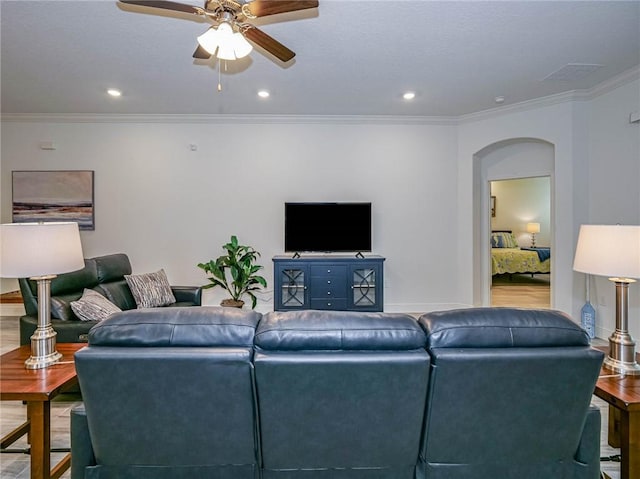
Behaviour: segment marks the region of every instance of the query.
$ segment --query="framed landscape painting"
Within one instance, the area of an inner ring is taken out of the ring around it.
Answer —
[[[69,170],[65,171],[12,171],[12,204],[13,222],[77,222],[81,230],[94,230],[94,172],[87,170]]]

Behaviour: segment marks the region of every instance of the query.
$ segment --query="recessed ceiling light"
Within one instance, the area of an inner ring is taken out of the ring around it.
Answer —
[[[415,92],[407,92],[403,94],[403,98],[406,100],[411,100],[415,98]]]
[[[501,104],[502,103],[505,101],[505,97],[503,96],[496,96],[494,99],[495,103]]]
[[[110,96],[115,97],[120,97],[122,94],[120,90],[115,89],[111,88],[112,89],[108,89],[107,92]]]
[[[267,98],[271,95],[270,94],[267,90],[262,90],[258,91],[258,96],[262,98]]]

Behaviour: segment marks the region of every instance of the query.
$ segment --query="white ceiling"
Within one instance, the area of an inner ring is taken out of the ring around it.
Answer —
[[[506,105],[573,90],[589,89],[640,65],[640,1],[525,1],[319,0],[320,8],[259,19],[260,28],[298,54],[291,64],[283,65],[256,50],[246,59],[229,62],[221,77],[223,91],[217,93],[218,65],[192,59],[197,37],[207,29],[207,24],[172,12],[120,5],[116,0],[70,1],[1,1],[1,113],[128,114],[213,114],[458,116],[497,107],[494,97],[504,95]],[[597,64],[603,67],[576,80],[550,80],[545,77],[569,64]],[[124,96],[114,100],[104,93],[109,86],[121,89]],[[272,96],[264,101],[255,95],[259,89],[268,89]],[[412,103],[401,99],[407,89],[417,92]],[[182,2],[202,6],[202,0]]]

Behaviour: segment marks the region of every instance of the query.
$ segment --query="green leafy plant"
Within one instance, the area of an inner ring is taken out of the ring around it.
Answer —
[[[206,289],[219,286],[229,292],[233,301],[242,303],[242,298],[245,294],[252,299],[252,310],[258,302],[254,292],[267,285],[266,279],[256,273],[264,267],[254,264],[261,254],[250,246],[240,245],[235,234],[228,243],[223,245],[226,254],[206,263],[200,263],[196,265],[212,276],[207,279],[211,282],[202,288]]]

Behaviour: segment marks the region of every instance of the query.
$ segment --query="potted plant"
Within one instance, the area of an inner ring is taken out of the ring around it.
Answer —
[[[257,299],[253,292],[267,286],[266,280],[256,273],[264,267],[255,264],[256,260],[261,254],[249,246],[239,244],[235,234],[229,242],[222,247],[227,253],[206,263],[199,263],[197,266],[212,276],[208,277],[210,284],[204,285],[203,290],[219,286],[226,290],[231,295],[231,299],[226,299],[221,302],[221,306],[230,306],[242,308],[244,304],[242,298],[245,294],[252,299],[252,309],[256,307]]]

